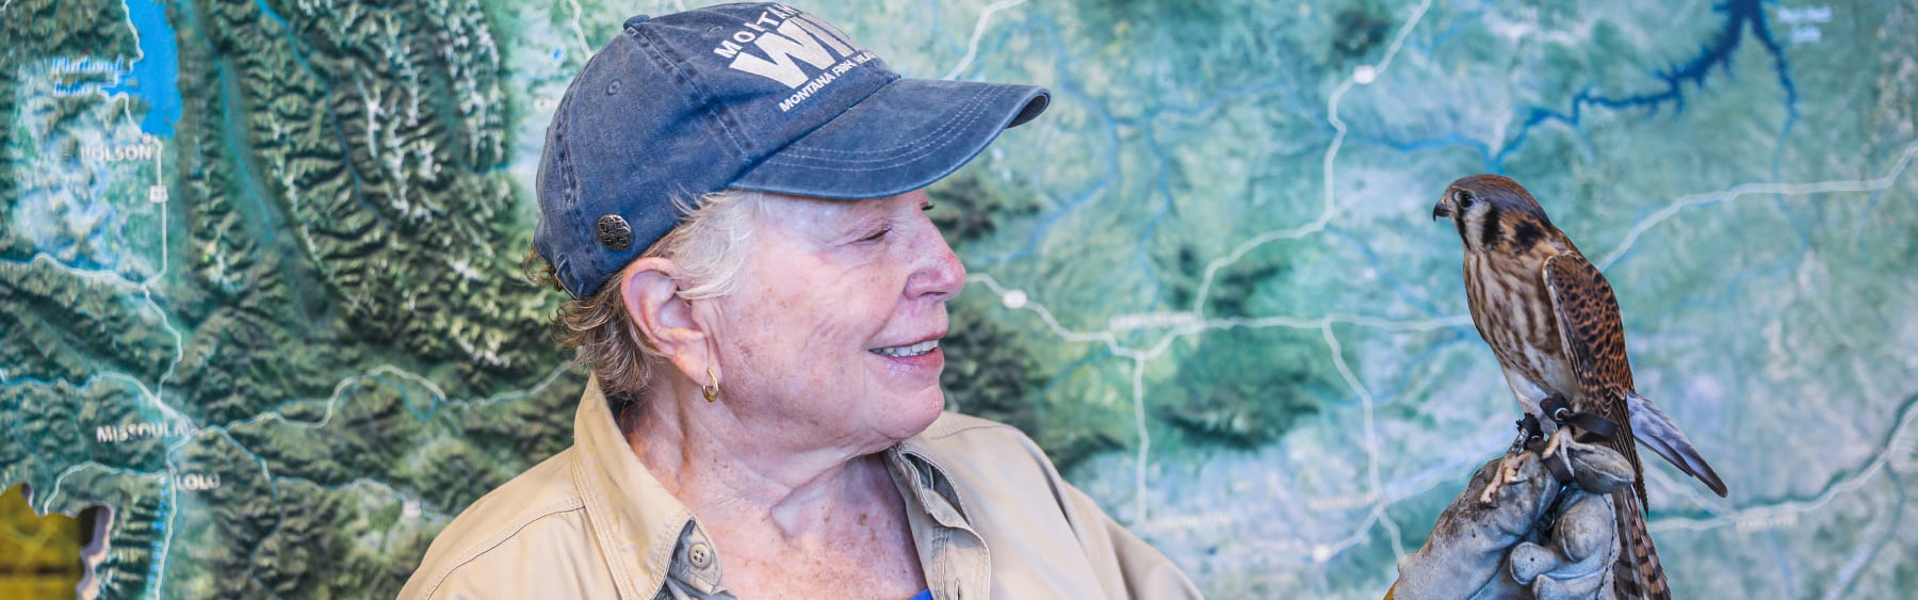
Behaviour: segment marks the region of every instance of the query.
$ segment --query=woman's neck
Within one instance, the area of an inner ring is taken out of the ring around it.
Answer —
[[[623,434],[649,471],[672,493],[705,522],[764,522],[775,526],[785,536],[802,537],[838,515],[864,514],[899,501],[884,462],[869,442],[858,444],[826,442],[802,445],[789,442],[779,429],[745,421],[723,404],[678,401],[670,389],[627,408],[620,421]],[[697,399],[697,390],[688,390]]]
[[[696,389],[666,390],[629,408],[619,422],[631,447],[654,476],[698,518],[724,559],[727,587],[742,597],[822,597],[847,595],[849,588],[869,597],[903,598],[927,587],[903,498],[893,483],[881,451],[886,445],[869,440],[806,444],[789,442],[776,423],[769,427],[747,422],[724,404],[699,400]]]

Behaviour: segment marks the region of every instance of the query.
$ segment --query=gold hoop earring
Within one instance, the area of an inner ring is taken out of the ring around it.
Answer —
[[[719,394],[719,382],[713,370],[709,367],[707,371],[710,383],[707,385],[701,386],[700,391],[707,402],[711,403],[716,402]]]

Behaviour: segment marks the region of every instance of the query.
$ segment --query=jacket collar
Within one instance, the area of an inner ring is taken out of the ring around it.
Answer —
[[[595,381],[588,384],[575,420],[575,442],[579,452],[573,470],[576,486],[581,496],[595,542],[613,572],[621,596],[632,598],[653,598],[669,574],[681,535],[694,526],[692,513],[655,478],[636,455],[615,422],[605,397]]]
[[[665,586],[675,584],[705,596],[719,593],[720,563],[711,543],[687,506],[667,491],[634,452],[618,426],[597,381],[591,381],[583,394],[575,420],[576,458],[572,468],[575,485],[581,497],[594,542],[611,570],[621,597],[651,599]],[[927,438],[945,434],[948,419],[940,419],[925,431],[884,451],[894,483],[907,497],[908,511],[929,517],[939,527],[963,531],[975,538],[963,502],[945,470],[937,464],[938,450]],[[923,532],[915,531],[915,541],[924,546]]]

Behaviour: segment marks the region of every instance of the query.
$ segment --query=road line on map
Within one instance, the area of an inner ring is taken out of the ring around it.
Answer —
[[[1602,270],[1608,269],[1630,251],[1645,232],[1671,218],[1687,207],[1718,202],[1730,202],[1747,195],[1785,195],[1796,196],[1848,192],[1882,191],[1893,185],[1918,152],[1918,140],[1908,145],[1892,169],[1883,177],[1861,180],[1839,180],[1797,184],[1785,183],[1754,183],[1742,184],[1723,191],[1682,196],[1634,225],[1618,248],[1603,258],[1597,265]]]
[[[542,392],[569,370],[571,363],[561,363],[542,380],[530,388],[502,392],[489,397],[472,400],[461,400],[449,398],[440,386],[426,377],[389,364],[383,365],[342,378],[337,384],[326,402],[326,413],[320,421],[314,422],[296,420],[286,417],[282,409],[268,411],[243,419],[205,429],[214,431],[227,431],[234,427],[274,420],[308,429],[324,428],[329,423],[349,387],[355,387],[365,379],[380,374],[391,374],[420,384],[435,396],[435,403],[459,406],[463,409],[469,409],[473,406],[520,399]]]
[[[1725,516],[1709,518],[1677,517],[1661,518],[1650,523],[1648,528],[1652,531],[1678,530],[1701,531],[1745,524],[1762,524],[1774,519],[1785,517],[1795,519],[1797,515],[1820,511],[1840,495],[1855,492],[1867,485],[1877,474],[1889,468],[1893,451],[1918,435],[1918,409],[1907,409],[1901,406],[1905,413],[1885,444],[1862,469],[1829,485],[1813,499],[1781,502],[1777,504],[1741,508]]]
[[[161,203],[158,227],[160,234],[160,269],[139,285],[148,303],[160,317],[162,326],[173,336],[175,344],[175,356],[156,383],[155,392],[156,402],[163,403],[164,386],[177,371],[177,367],[184,359],[184,336],[171,322],[170,317],[153,298],[152,284],[161,280],[170,268],[169,237],[168,225],[170,201]],[[163,164],[164,146],[155,152],[154,163],[156,186],[164,186]],[[159,145],[157,137],[154,144]]]
[[[1143,391],[1143,374],[1147,358],[1133,358],[1132,392],[1136,432],[1139,437],[1138,457],[1134,467],[1135,475],[1134,524],[1144,526],[1149,518],[1147,476],[1146,469],[1151,439],[1146,427]]]
[[[1335,367],[1348,386],[1358,395],[1361,402],[1362,428],[1368,463],[1368,481],[1377,521],[1388,529],[1391,534],[1392,545],[1396,558],[1403,559],[1405,555],[1401,535],[1397,526],[1384,511],[1384,487],[1380,473],[1378,442],[1374,414],[1374,400],[1369,390],[1356,376],[1343,356],[1343,347],[1329,322],[1319,330],[1332,355]]]
[[[470,408],[470,403],[448,399],[442,388],[430,379],[392,365],[386,364],[342,379],[336,386],[328,401],[325,416],[317,424],[293,420],[275,410],[221,426],[208,427],[204,430],[218,434],[229,443],[254,459],[268,485],[277,486],[277,481],[290,479],[309,482],[327,489],[334,489],[303,478],[273,475],[262,457],[231,436],[230,427],[271,419],[277,419],[290,425],[313,429],[321,428],[328,424],[348,385],[385,372],[415,382],[425,387],[434,395],[436,403],[455,403]],[[160,548],[159,575],[155,580],[154,595],[159,598],[164,579],[165,564],[169,551],[178,511],[178,485],[171,485],[171,479],[177,475],[178,469],[171,455],[186,446],[185,442],[167,448],[165,461],[168,469],[163,484],[170,492],[167,532]],[[544,390],[568,370],[569,364],[562,364],[532,388],[499,394],[473,402],[488,403],[503,400],[510,396],[526,397]],[[403,501],[414,499],[401,494],[389,484],[362,477],[346,485],[350,486],[361,481],[384,488]],[[118,375],[146,391],[139,381],[120,374],[105,374]]]
[[[1322,231],[1336,216],[1335,162],[1347,132],[1347,126],[1338,115],[1340,102],[1355,83],[1354,75],[1349,75],[1334,90],[1327,102],[1328,121],[1335,129],[1335,134],[1322,159],[1322,211],[1314,221],[1295,228],[1270,231],[1240,244],[1227,257],[1211,261],[1194,296],[1193,312],[1203,315],[1204,304],[1218,270],[1235,263],[1252,250],[1267,243],[1283,239],[1298,239]],[[1420,22],[1430,6],[1432,0],[1425,0],[1415,7],[1413,14],[1395,35],[1394,40],[1376,66],[1371,66],[1368,78],[1375,81],[1390,65],[1411,30]]]
[[[571,362],[565,362],[557,366],[543,379],[530,388],[497,393],[490,397],[467,401],[443,398],[442,402],[458,406],[463,409],[469,409],[476,405],[492,404],[503,401],[523,399],[542,392],[563,375],[573,366]]]
[[[976,20],[973,32],[965,55],[957,65],[940,79],[950,80],[956,77],[969,67],[977,55],[978,46],[987,28],[990,17],[996,13],[1024,3],[1028,0],[1002,0],[985,8]]]
[[[433,381],[390,364],[384,364],[358,374],[344,378],[337,383],[326,404],[325,416],[319,422],[308,422],[291,419],[276,411],[257,416],[253,420],[277,419],[290,425],[311,429],[324,428],[333,416],[339,402],[350,385],[356,389],[367,379],[380,374],[390,374],[419,383],[432,393],[436,402],[444,402],[447,397],[441,388]]]
[[[1338,115],[1339,103],[1355,83],[1355,75],[1349,75],[1334,90],[1327,103],[1328,120],[1335,128],[1334,139],[1328,146],[1322,162],[1323,210],[1316,220],[1299,228],[1264,234],[1253,239],[1260,244],[1284,238],[1299,238],[1322,231],[1337,214],[1335,163],[1348,129]],[[1400,559],[1405,555],[1397,524],[1390,521],[1384,510],[1383,489],[1378,476],[1378,456],[1370,395],[1352,373],[1343,358],[1337,338],[1328,323],[1322,329],[1325,338],[1332,350],[1335,365],[1347,382],[1360,397],[1362,405],[1373,499],[1377,504],[1373,513],[1373,522],[1382,523],[1391,532],[1394,552]],[[1423,0],[1395,35],[1394,40],[1376,66],[1366,69],[1365,82],[1369,85],[1385,72],[1412,29],[1419,25],[1431,4],[1431,0]],[[1202,315],[1209,292],[1218,270],[1238,260],[1257,246],[1243,242],[1230,256],[1231,262],[1212,261],[1208,265],[1199,290],[1194,297],[1193,313]],[[1355,530],[1355,538],[1371,528],[1371,522]]]
[[[159,477],[161,473],[152,473],[108,465],[92,460],[88,460],[65,469],[55,480],[47,497],[42,503],[39,513],[43,515],[51,513],[53,502],[62,492],[62,486],[65,479],[75,472],[89,468],[95,468],[124,475],[143,477]]]
[[[144,382],[128,374],[116,372],[105,372],[88,379],[86,385],[91,385],[95,380],[109,379],[120,380],[133,386],[141,398],[148,401],[168,419],[176,423],[183,423],[190,426],[194,424],[191,419],[176,409],[160,401],[158,395],[152,390],[146,387]]]
[[[1162,354],[1176,338],[1222,327],[1249,326],[1244,319],[1227,319],[1221,325],[1203,318],[1203,310],[1217,271],[1238,261],[1258,246],[1281,239],[1297,239],[1323,231],[1338,213],[1335,183],[1335,162],[1348,128],[1338,116],[1338,107],[1344,95],[1356,82],[1351,74],[1335,88],[1327,103],[1328,119],[1337,131],[1326,151],[1322,162],[1323,206],[1318,218],[1300,227],[1266,232],[1238,245],[1227,257],[1211,260],[1195,295],[1192,313],[1201,316],[1202,327],[1177,330],[1161,338],[1151,351],[1141,353],[1118,342],[1113,331],[1096,334],[1073,331],[1064,327],[1042,303],[1032,301],[1027,291],[1021,308],[1038,314],[1054,334],[1069,341],[1105,343],[1117,354],[1134,360],[1133,386],[1135,426],[1141,435],[1141,447],[1135,463],[1135,526],[1145,526],[1147,497],[1146,468],[1149,458],[1149,438],[1145,437],[1143,363]],[[1383,525],[1391,534],[1395,555],[1405,556],[1399,528],[1384,512],[1383,489],[1379,478],[1376,433],[1373,427],[1370,395],[1344,361],[1329,320],[1321,319],[1319,327],[1333,351],[1335,364],[1347,383],[1361,398],[1366,433],[1369,474],[1375,505],[1370,517],[1348,540],[1358,540],[1375,522]],[[1367,70],[1366,77],[1368,85],[1385,72],[1409,35],[1430,8],[1432,0],[1422,0],[1399,31],[1377,65]],[[1469,317],[1458,316],[1404,323],[1398,323],[1377,319],[1364,319],[1364,325],[1393,324],[1424,330],[1453,327],[1469,321]],[[967,280],[980,282],[1003,298],[1008,290],[988,274],[972,274]],[[1312,321],[1273,316],[1255,321],[1276,326],[1303,325]],[[954,77],[971,61],[969,57],[946,78]],[[975,42],[984,23],[984,14],[975,30]]]
[[[158,379],[153,390],[147,391],[143,384],[136,383],[151,402],[176,419],[192,424],[191,420],[166,404],[163,397],[164,387],[184,358],[184,336],[171,322],[170,317],[153,297],[152,284],[163,278],[169,266],[167,219],[170,215],[167,202],[162,204],[159,226],[161,242],[161,265],[159,270],[137,285],[147,303],[160,318],[161,326],[174,338],[175,354],[167,369]],[[179,469],[173,457],[173,450],[184,447],[193,438],[190,434],[177,445],[163,450],[163,462],[167,468],[167,479],[161,483],[169,494],[166,530],[160,550],[152,597],[160,598],[164,589],[165,568],[179,513],[179,485],[172,482]],[[155,179],[164,185],[163,159],[164,147],[155,154]],[[123,114],[131,121],[130,109],[123,103]]]
[[[572,9],[572,16],[570,22],[571,27],[578,43],[584,52],[589,55],[593,52],[594,48],[586,39],[580,21],[583,15],[583,10],[577,0],[566,0]]]
[[[1054,334],[1069,341],[1084,343],[1101,342],[1115,349],[1120,347],[1115,336],[1110,333],[1084,333],[1070,330],[1061,325],[1056,318],[1043,304],[1030,300],[1030,292],[1024,292],[1028,299],[1022,309],[1036,312]],[[1010,291],[989,274],[975,273],[968,275],[968,282],[977,282],[985,285],[998,296],[1004,296]]]
[[[164,388],[184,358],[184,336],[171,322],[170,317],[153,297],[153,285],[161,281],[170,268],[169,230],[167,225],[170,214],[169,202],[160,202],[160,266],[157,272],[138,282],[111,271],[90,271],[64,264],[45,252],[37,252],[29,261],[44,259],[59,268],[82,279],[106,279],[137,288],[146,302],[160,318],[161,326],[171,334],[175,343],[175,356],[152,390],[136,378],[122,373],[102,373],[95,378],[121,379],[131,384],[168,419],[192,425],[193,421],[163,401]],[[155,598],[163,596],[168,558],[180,514],[179,486],[171,482],[181,469],[175,455],[195,438],[200,430],[196,427],[193,434],[163,448],[163,461],[167,473],[159,475],[168,496],[164,537],[159,546],[151,594]],[[446,401],[445,395],[438,385],[424,377],[387,365],[347,379],[354,380],[385,371],[419,382],[433,392],[437,401]],[[236,447],[253,456],[270,485],[274,479],[264,460],[241,444],[223,427],[210,428]],[[578,21],[583,13],[577,0],[568,0],[573,9],[572,26],[576,39],[584,49],[591,51]],[[154,187],[165,186],[163,159],[164,144],[149,136],[161,148],[154,156]],[[66,477],[87,464],[83,463],[70,468],[57,479],[41,511],[45,512],[60,492],[60,486]],[[329,399],[326,417],[313,427],[323,427],[331,418],[342,388],[336,387],[333,398]],[[536,385],[529,395],[547,387],[566,369],[562,366]],[[273,415],[293,425],[308,425],[288,419],[276,412],[254,417],[250,421]],[[137,125],[131,114],[130,103],[122,102],[122,115]],[[301,232],[310,255],[314,252],[303,228]],[[11,0],[0,6],[0,12],[11,6]]]

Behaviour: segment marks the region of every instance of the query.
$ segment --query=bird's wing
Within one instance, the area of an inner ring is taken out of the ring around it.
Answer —
[[[1585,409],[1617,422],[1624,421],[1633,438],[1650,448],[1682,471],[1701,481],[1720,497],[1727,496],[1726,486],[1675,424],[1649,400],[1635,394],[1623,338],[1622,323],[1614,294],[1600,272],[1580,255],[1572,251],[1547,260],[1544,277],[1558,311],[1565,346],[1583,389],[1603,392],[1604,401],[1587,403],[1602,406],[1604,410]]]
[[[1644,522],[1645,489],[1626,397],[1635,390],[1624,342],[1621,316],[1614,293],[1601,273],[1574,249],[1546,260],[1542,274],[1558,318],[1561,341],[1585,396],[1581,405],[1574,408],[1609,419],[1619,428],[1614,437],[1602,443],[1629,459],[1638,477],[1631,489],[1622,489],[1612,493],[1621,552],[1612,571],[1617,599],[1671,599],[1668,582]]]
[[[1605,444],[1629,459],[1636,470],[1640,468],[1627,407],[1627,395],[1635,390],[1624,341],[1621,317],[1612,289],[1598,270],[1574,250],[1548,258],[1542,269],[1543,279],[1558,319],[1562,347],[1572,366],[1584,396],[1573,408],[1605,418],[1617,426],[1619,432]],[[1638,487],[1641,503],[1644,497],[1641,483]]]
[[[1601,273],[1574,249],[1546,259],[1543,269],[1543,277],[1558,317],[1564,348],[1571,359],[1581,386],[1588,390],[1600,389],[1628,392],[1635,389],[1624,342],[1620,311],[1612,289]],[[1595,406],[1583,408],[1615,421],[1625,421],[1622,393],[1615,414],[1609,414]]]

